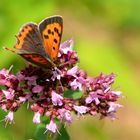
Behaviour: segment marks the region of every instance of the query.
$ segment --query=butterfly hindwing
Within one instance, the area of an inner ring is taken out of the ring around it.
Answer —
[[[53,64],[52,65],[51,61],[48,60],[50,59],[47,59],[39,54],[32,54],[28,53],[30,54],[26,53],[25,54],[23,53],[21,54],[20,54],[23,58],[30,62],[35,64],[39,66],[41,66],[45,68],[51,68]]]
[[[51,60],[54,60],[52,61],[56,60],[59,49],[59,47],[61,39],[63,27],[63,22],[62,17],[58,16],[53,16],[55,17],[51,17],[44,20],[39,24],[39,28],[41,35],[43,39],[44,46],[46,53],[50,56]]]

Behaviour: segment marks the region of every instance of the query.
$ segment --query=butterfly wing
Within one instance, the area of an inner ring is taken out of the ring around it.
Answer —
[[[51,68],[55,66],[49,59],[47,59],[41,55],[40,54],[30,53],[32,54],[28,53],[21,53],[20,56],[21,56],[28,61],[42,67],[47,68]]]
[[[61,42],[61,39],[63,27],[63,21],[62,17],[58,16],[53,16],[55,17],[51,17],[44,20],[39,24],[39,28],[41,35],[43,39],[44,46],[46,53],[50,56],[51,60],[54,60],[52,61],[56,60],[58,54],[60,42]]]
[[[19,32],[19,34],[15,37],[17,38],[17,42],[15,46],[14,47],[20,52],[26,52],[37,53],[41,54],[45,53],[43,46],[42,39],[38,30],[38,26],[36,24],[32,23],[27,23],[29,24],[24,25]]]
[[[48,54],[46,53],[44,48],[43,46],[43,42],[42,38],[38,29],[38,26],[36,24],[32,23],[27,23],[29,24],[24,25],[21,29],[19,33],[16,37],[17,38],[17,42],[15,46],[16,49],[18,54],[20,55],[27,60],[35,64],[46,67],[50,67],[51,63],[52,63],[50,58]]]

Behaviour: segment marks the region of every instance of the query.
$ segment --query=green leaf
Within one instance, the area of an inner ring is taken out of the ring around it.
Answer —
[[[64,125],[62,125],[59,131],[60,131],[60,134],[58,134],[57,138],[56,138],[56,140],[70,140],[70,137],[65,127],[64,127]],[[61,134],[61,135],[60,135]]]
[[[44,133],[46,129],[45,126],[45,124],[39,124],[36,129],[34,137],[35,140],[47,140],[47,135],[45,134]]]
[[[77,90],[77,91],[68,90],[64,92],[64,97],[75,99],[78,99],[82,97],[83,93],[82,92]]]

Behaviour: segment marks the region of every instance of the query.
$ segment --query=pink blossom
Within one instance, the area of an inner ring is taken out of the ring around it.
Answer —
[[[109,114],[111,112],[115,112],[118,108],[122,108],[123,106],[119,104],[112,102],[107,103],[110,105],[110,106],[108,110]]]
[[[19,71],[16,75],[18,80],[21,81],[25,80],[25,76],[20,72]]]
[[[12,75],[9,70],[3,69],[1,70],[0,71],[0,84],[4,86],[11,87],[12,88],[17,87],[18,83],[18,79],[17,81],[16,76]]]
[[[78,66],[74,66],[74,67],[67,71],[67,74],[72,76],[77,77],[76,74],[78,70]]]
[[[6,98],[7,99],[12,100],[14,98],[15,94],[14,93],[15,91],[11,89],[9,90],[11,91],[2,90],[2,91],[4,94]]]
[[[64,119],[69,123],[73,122],[72,121],[72,117],[69,110],[67,110],[63,108],[64,109],[59,109],[58,112],[60,114],[60,118],[63,119]]]
[[[25,80],[29,81],[28,82],[27,81],[28,85],[32,86],[30,85],[36,85],[37,83],[36,82],[37,76],[29,76],[25,77]]]
[[[76,80],[78,79],[73,79],[75,80],[71,82],[70,85],[72,89],[73,90],[77,90],[77,89],[81,91],[82,91],[82,84],[81,83]]]
[[[57,80],[55,79],[60,80],[61,75],[60,74],[57,70],[56,70],[52,72],[53,74],[51,78],[52,82],[53,81]]]
[[[5,77],[9,74],[9,70],[3,68],[3,69],[0,70],[0,75],[4,75]]]
[[[118,97],[123,93],[120,91],[112,91],[113,94],[118,96]]]
[[[110,119],[114,121],[116,118],[115,112],[111,112],[107,115],[111,118]]]
[[[94,116],[98,113],[95,111],[90,111],[90,113]]]
[[[72,51],[73,47],[74,42],[73,39],[69,39],[71,40],[66,41],[60,45],[60,53],[61,51],[65,54],[68,54],[68,52],[72,52],[73,50]],[[60,57],[60,54],[59,55]]]
[[[55,92],[56,91],[52,91],[52,95],[51,93],[52,97],[52,102],[55,106],[59,105],[57,106],[62,106],[63,102],[63,97]]]
[[[35,112],[33,119],[33,121],[35,124],[39,124],[40,122],[40,118],[41,114],[39,112]]]
[[[89,110],[89,108],[85,106],[78,106],[74,105],[75,112],[76,110],[78,113],[78,117],[80,117],[80,115],[87,113]]]
[[[51,120],[49,124],[46,125],[46,129],[54,133],[57,131],[57,126],[55,122],[53,121],[55,120]]]
[[[19,97],[19,102],[22,103],[23,103],[27,100],[26,97]]]
[[[47,117],[51,115],[51,112],[49,111],[48,110],[45,114]]]
[[[32,92],[35,93],[39,93],[43,91],[43,86],[37,85],[36,85],[32,88]]]
[[[90,92],[89,96],[86,98],[86,103],[89,104],[93,102],[94,100],[97,106],[100,102],[98,98],[99,97],[98,92],[98,91],[94,92]]]
[[[5,118],[5,121],[11,124],[14,120],[14,116],[12,111],[10,111]]]

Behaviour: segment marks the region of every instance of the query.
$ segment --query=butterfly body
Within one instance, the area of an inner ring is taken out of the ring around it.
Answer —
[[[28,23],[23,26],[16,37],[17,38],[17,42],[15,46],[13,47],[17,50],[14,51],[28,61],[42,67],[47,68],[53,68],[55,67],[55,63],[54,62],[57,58],[59,47],[61,40],[63,25],[63,21],[61,16],[54,16],[44,20],[38,25],[34,23]]]

